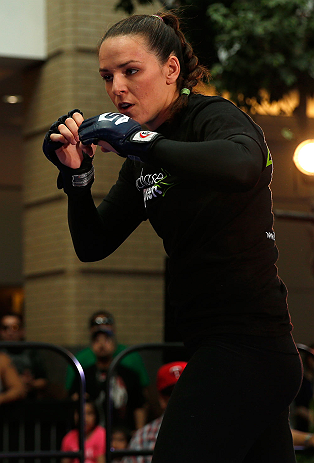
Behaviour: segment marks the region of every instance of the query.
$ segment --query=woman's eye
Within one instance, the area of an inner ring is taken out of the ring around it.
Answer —
[[[127,69],[126,71],[126,75],[132,75],[137,73],[138,71],[138,69]]]
[[[112,76],[110,75],[103,75],[101,76],[103,80],[107,81],[111,81],[112,80]]]

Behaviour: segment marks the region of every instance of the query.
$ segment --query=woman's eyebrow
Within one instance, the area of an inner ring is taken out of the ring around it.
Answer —
[[[124,63],[119,64],[117,67],[118,68],[122,68],[130,64],[137,63],[141,63],[141,61],[135,60],[130,60]],[[105,68],[99,68],[99,72],[108,72],[109,70]]]

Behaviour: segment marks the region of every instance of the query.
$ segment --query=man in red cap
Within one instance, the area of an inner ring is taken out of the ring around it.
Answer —
[[[168,363],[159,368],[157,373],[156,384],[159,402],[162,410],[164,412],[166,408],[172,392],[187,363],[182,361]],[[163,416],[163,413],[160,417],[149,423],[142,428],[136,431],[129,444],[128,449],[137,450],[153,450],[155,445],[155,444]],[[150,463],[152,459],[152,456],[131,456],[123,458],[122,463]]]

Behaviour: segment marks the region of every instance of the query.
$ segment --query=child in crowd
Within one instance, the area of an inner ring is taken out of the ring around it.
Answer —
[[[105,463],[105,452],[106,432],[104,428],[99,425],[99,418],[97,410],[93,402],[86,398],[85,409],[85,463]],[[61,448],[62,451],[72,451],[74,452],[79,450],[79,434],[77,426],[78,420],[78,413],[76,409],[74,419],[76,426],[73,430],[66,434],[62,441]],[[79,463],[78,459],[67,458],[63,458],[62,463]]]
[[[111,444],[111,448],[115,450],[123,450],[127,448],[131,438],[131,433],[129,429],[123,426],[115,426],[112,431]],[[117,463],[121,461],[122,461],[122,457],[115,457],[112,462],[113,463]]]

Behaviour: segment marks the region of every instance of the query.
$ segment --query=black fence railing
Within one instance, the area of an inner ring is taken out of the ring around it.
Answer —
[[[301,461],[303,463],[307,463],[307,462],[311,463],[314,462],[314,448],[312,447],[308,448],[304,446],[300,445],[302,446],[295,446],[295,451],[297,459],[297,462]],[[312,355],[314,358],[314,350],[310,347],[306,345],[301,343],[297,343],[296,345],[299,351],[301,356],[305,353],[308,354]]]
[[[85,378],[83,370],[80,364],[71,352],[61,347],[51,344],[39,342],[8,342],[0,341],[0,349],[8,350],[12,349],[32,349],[53,351],[61,356],[72,366],[79,381],[78,432],[79,447],[78,451],[66,452],[59,450],[56,445],[56,439],[60,421],[61,411],[63,417],[70,414],[66,412],[71,408],[69,401],[63,402],[44,400],[37,403],[24,401],[20,403],[12,403],[1,406],[1,442],[0,461],[13,460],[28,460],[36,461],[36,459],[69,458],[78,458],[80,463],[84,463],[84,408]],[[30,450],[26,450],[31,440],[35,447]],[[9,450],[11,441],[14,441],[14,451]],[[41,420],[45,417],[44,421]]]
[[[139,344],[126,349],[115,358],[110,366],[107,377],[106,386],[106,398],[110,397],[110,380],[114,373],[117,366],[124,357],[129,354],[136,351],[151,350],[178,349],[178,348],[183,350],[184,346],[182,343],[148,343],[146,344]],[[106,407],[106,463],[111,463],[113,457],[132,456],[148,456],[153,454],[153,450],[149,449],[137,450],[132,450],[128,449],[122,450],[115,450],[111,448],[112,423],[111,419],[110,400],[106,400]],[[310,449],[300,446],[295,448],[296,455],[304,455],[305,457],[308,455],[314,456],[314,449]],[[314,356],[314,350],[303,344],[297,344],[299,351],[306,351]]]
[[[126,349],[116,356],[110,366],[107,374],[106,383],[106,409],[105,413],[106,427],[106,463],[111,463],[113,457],[119,457],[131,455],[134,456],[145,456],[153,454],[153,450],[148,449],[138,450],[131,450],[127,449],[123,450],[115,450],[111,448],[112,424],[111,408],[110,399],[110,385],[111,381],[110,381],[114,374],[117,366],[124,357],[133,352],[147,350],[158,350],[165,351],[165,349],[173,350],[174,349],[184,350],[184,343],[168,342],[166,343],[147,343],[134,345]]]
[[[67,458],[78,458],[80,463],[84,463],[84,407],[85,379],[83,369],[72,353],[61,347],[46,343],[34,342],[0,342],[0,350],[13,347],[29,349],[44,349],[56,352],[74,367],[75,374],[79,379],[79,421],[78,425],[79,435],[79,450],[75,452],[65,452],[56,448],[56,435],[58,427],[58,406],[63,413],[70,415],[65,409],[70,402],[52,404],[43,400],[39,403],[46,416],[46,422],[49,422],[49,431],[40,422],[40,416],[36,421],[36,406],[25,403],[22,407],[8,407],[8,413],[5,412],[6,407],[2,404],[1,415],[8,418],[7,423],[2,429],[2,443],[0,451],[0,461],[21,459],[36,461],[36,459]],[[152,449],[136,450],[115,450],[111,448],[112,428],[112,419],[110,405],[110,381],[114,374],[117,366],[125,356],[136,351],[153,350],[176,350],[183,351],[184,347],[182,343],[153,343],[139,344],[128,348],[115,357],[108,371],[106,383],[106,408],[105,412],[106,428],[106,463],[110,463],[114,457],[131,456],[146,456],[154,454]],[[23,445],[27,439],[27,434],[30,430],[23,425],[25,416],[30,416],[37,424],[34,428],[35,450],[26,450]],[[14,437],[22,443],[17,451],[1,451],[1,449],[8,447],[7,443],[12,435],[12,428]],[[49,450],[41,450],[41,435],[50,440]],[[296,344],[300,352],[308,352],[314,356],[314,350],[303,344]],[[313,456],[313,451],[302,447],[296,447],[296,454],[306,454],[310,452]],[[15,425],[19,422],[18,427]]]

